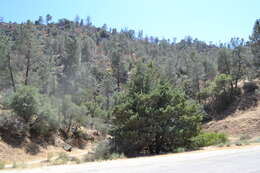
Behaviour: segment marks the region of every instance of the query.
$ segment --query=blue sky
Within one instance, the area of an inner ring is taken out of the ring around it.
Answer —
[[[231,37],[241,37],[247,40],[252,31],[252,28],[255,20],[260,17],[260,0],[0,0],[0,15],[5,21],[20,22],[25,21],[28,19],[35,20],[40,16],[44,16],[48,13],[52,15],[55,21],[61,18],[67,18],[73,20],[77,14],[82,18],[90,16],[94,25],[101,26],[105,23],[110,27],[115,28],[126,28],[138,30],[143,29],[145,35],[149,35],[157,36],[161,38],[170,38],[177,37],[178,41],[188,35],[207,42],[212,41],[215,43],[229,41]]]

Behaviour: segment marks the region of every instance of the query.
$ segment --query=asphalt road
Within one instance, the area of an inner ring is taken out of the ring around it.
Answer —
[[[250,147],[243,148],[237,149],[232,149],[212,151],[193,152],[189,153],[167,155],[151,157],[144,157],[140,158],[119,160],[111,161],[88,163],[79,165],[74,165],[56,166],[34,169],[6,171],[0,171],[0,173],[16,173],[14,172],[21,173],[260,173],[260,146],[254,146]]]

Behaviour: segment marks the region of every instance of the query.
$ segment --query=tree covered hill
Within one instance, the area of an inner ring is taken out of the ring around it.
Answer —
[[[82,126],[96,128],[106,133],[110,124],[117,121],[112,120],[127,110],[136,111],[143,116],[135,107],[125,107],[126,110],[117,110],[122,101],[118,95],[127,94],[135,95],[131,87],[146,87],[144,83],[139,83],[135,86],[130,86],[137,77],[148,81],[146,77],[150,70],[141,70],[136,74],[136,70],[140,67],[144,69],[149,68],[156,70],[156,74],[148,80],[156,81],[151,87],[158,88],[158,90],[149,89],[150,92],[160,92],[160,86],[166,83],[169,91],[169,97],[175,97],[174,92],[170,88],[179,88],[184,95],[180,94],[183,98],[179,103],[187,104],[185,99],[191,100],[201,105],[204,116],[203,121],[221,118],[223,113],[245,92],[238,86],[238,82],[245,79],[250,80],[259,77],[259,55],[260,51],[259,30],[259,20],[256,21],[250,41],[246,42],[240,38],[232,38],[229,43],[209,44],[191,37],[186,37],[180,41],[144,36],[143,31],[136,31],[129,29],[123,29],[119,32],[115,29],[108,29],[106,25],[100,28],[93,26],[89,18],[85,21],[77,17],[74,21],[61,19],[57,22],[51,22],[52,17],[47,14],[45,24],[41,16],[36,22],[28,21],[22,24],[10,23],[0,23],[0,90],[6,99],[2,101],[6,108],[13,108],[14,112],[26,126],[28,130],[41,135],[47,135],[51,132],[58,130],[63,134],[64,138],[68,138]],[[257,89],[257,85],[249,81],[244,91]],[[132,106],[136,105],[135,100],[147,96],[133,97],[133,100],[128,103]],[[147,93],[152,98],[156,97],[151,93]],[[137,149],[141,151],[145,148],[146,144],[141,148]],[[193,111],[198,111],[199,105]],[[167,103],[163,109],[167,110]],[[6,122],[9,117],[1,121]],[[30,106],[24,108],[24,104]],[[147,103],[142,100],[143,105]],[[161,105],[157,105],[159,110]],[[189,137],[194,136],[189,133]]]
[[[177,43],[166,39],[160,40],[155,37],[144,37],[142,31],[135,32],[134,30],[123,29],[119,32],[115,29],[108,30],[106,24],[101,28],[93,27],[90,20],[85,25],[79,18],[73,22],[63,18],[56,23],[50,23],[51,18],[48,14],[46,18],[48,25],[43,24],[43,19],[41,18],[33,24],[29,21],[23,24],[15,24],[1,23],[1,42],[6,48],[2,54],[3,57],[1,62],[3,75],[1,75],[1,84],[2,88],[14,87],[13,89],[22,84],[34,85],[44,93],[53,94],[67,94],[73,90],[73,93],[79,92],[81,83],[87,82],[89,85],[98,86],[104,83],[104,79],[111,78],[110,82],[113,90],[117,90],[122,89],[123,85],[127,82],[129,75],[134,67],[136,62],[140,60],[146,63],[152,61],[156,64],[162,74],[173,83],[180,84],[186,82],[193,85],[194,93],[203,88],[203,82],[197,83],[200,81],[212,80],[217,74],[222,72],[220,68],[224,65],[217,59],[223,59],[230,56],[230,60],[239,58],[233,55],[236,50],[241,47],[239,51],[243,57],[243,65],[250,65],[253,61],[253,56],[249,44],[238,38],[232,39],[230,43],[215,45],[209,45],[204,42],[188,37]],[[11,68],[8,68],[9,61]],[[92,80],[88,83],[86,80]]]

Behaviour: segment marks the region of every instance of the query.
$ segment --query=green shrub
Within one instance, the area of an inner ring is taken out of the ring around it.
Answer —
[[[242,135],[241,137],[240,135],[240,140],[243,141],[245,141],[250,139],[252,138],[248,135]]]
[[[90,154],[85,155],[83,161],[87,162],[91,162],[95,161],[94,153],[90,153]]]
[[[5,167],[5,162],[1,161],[0,162],[0,169],[4,169]]]
[[[125,158],[125,155],[121,153],[119,153],[113,152],[113,149],[110,142],[106,140],[105,140],[101,142],[97,145],[97,146],[94,153],[89,154],[85,156],[84,161],[89,162],[97,160],[111,160],[121,158]]]
[[[255,139],[251,142],[260,143],[260,138],[259,137]]]
[[[5,112],[0,115],[0,130],[4,133],[9,133],[7,134],[11,137],[15,137],[16,140],[19,137],[24,137],[28,131],[29,129],[29,127],[22,118],[17,116],[11,112]]]
[[[39,106],[39,98],[40,96],[37,89],[33,87],[27,86],[22,86],[24,87],[20,87],[14,94],[11,99],[11,107],[17,115],[23,118],[26,122],[30,121],[33,115],[37,114]]]
[[[186,149],[182,147],[179,147],[173,151],[176,153],[181,153],[186,151]]]
[[[61,152],[60,154],[59,152],[58,159],[60,159],[65,161],[69,161],[69,157],[67,153]]]
[[[224,147],[226,145],[223,143],[221,143],[216,146],[220,147]]]
[[[10,106],[18,117],[21,117],[25,122],[25,123],[30,125],[30,130],[31,134],[38,135],[46,135],[57,130],[58,126],[57,108],[56,108],[51,104],[49,99],[43,95],[40,94],[36,88],[29,86],[24,86],[17,89],[17,93],[16,91],[11,98],[10,105]]]
[[[11,102],[12,100],[13,92],[7,92],[2,94],[2,99],[1,97],[0,103],[3,107],[5,109],[10,109]]]
[[[249,145],[251,143],[247,140],[243,140],[245,141],[242,141],[244,145]]]
[[[86,123],[87,122],[86,109],[84,106],[80,106],[76,104],[71,100],[71,96],[69,95],[65,95],[62,101],[60,109],[60,114],[62,115],[60,118],[60,119],[62,123],[59,129],[63,131],[63,137],[67,139],[67,138],[71,137],[74,132],[78,132],[78,128],[73,128],[76,127],[80,127]]]
[[[196,147],[203,147],[207,146],[216,145],[223,143],[226,143],[228,141],[228,137],[225,134],[221,133],[209,133],[203,132],[205,133],[202,133],[192,139],[193,145]]]
[[[99,143],[96,148],[94,154],[94,159],[97,160],[108,160],[110,158],[111,152],[111,146],[109,142],[107,141],[103,141]]]
[[[235,144],[236,146],[249,145],[250,143],[248,140],[244,139],[243,140],[239,140],[235,142]]]
[[[204,117],[205,119],[203,120],[208,121],[214,118],[215,119],[217,119],[224,118],[218,115],[222,115],[223,112],[228,109],[231,104],[236,100],[237,96],[241,96],[241,89],[239,88],[234,88],[230,86],[232,86],[233,78],[231,75],[223,74],[218,74],[212,82],[208,83],[208,86],[202,89],[202,90],[198,95],[200,99],[204,100],[205,105],[204,106],[205,110],[208,114],[208,116]]]
[[[28,165],[24,162],[22,162],[18,164],[17,163],[16,168],[22,168],[23,169],[28,167]]]
[[[71,157],[70,161],[73,162],[77,163],[75,164],[80,164],[81,162],[81,161],[79,158],[75,157]]]
[[[41,96],[39,100],[39,105],[37,115],[37,121],[33,123],[33,126],[31,126],[31,132],[35,133],[37,135],[47,136],[51,134],[52,133],[57,132],[55,131],[59,128],[58,115],[58,110],[53,106],[48,98],[44,96]]]
[[[16,162],[17,161],[13,161],[12,166],[12,168],[17,168],[18,166]]]
[[[47,162],[51,162],[52,158],[53,160],[54,154],[53,153],[47,153]]]
[[[62,152],[63,153],[59,153],[58,158],[55,159],[52,164],[55,165],[67,164],[70,160],[70,158],[67,154]]]
[[[243,144],[243,142],[242,141],[239,141],[235,142],[235,145],[238,146],[242,146]]]
[[[88,118],[88,122],[87,124],[91,127],[92,127],[98,131],[102,134],[107,134],[109,130],[109,126],[108,125],[104,120],[104,119],[97,117],[90,117]]]
[[[116,153],[112,153],[110,157],[111,160],[120,159],[125,158],[125,155],[123,154]]]

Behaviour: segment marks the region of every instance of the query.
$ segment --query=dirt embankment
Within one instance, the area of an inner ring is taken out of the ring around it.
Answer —
[[[251,138],[258,137],[260,136],[260,94],[256,94],[249,96],[248,95],[242,98],[239,104],[239,106],[244,108],[245,109],[239,109],[239,107],[232,114],[221,120],[218,120],[212,121],[204,125],[204,129],[205,131],[216,132],[222,132],[232,137],[237,137],[246,136]]]
[[[30,135],[22,137],[15,136],[8,134],[8,131],[0,131],[0,162],[2,161],[6,164],[20,163],[24,163],[36,160],[46,160],[47,157],[59,155],[61,153],[66,153],[70,155],[77,155],[81,156],[83,154],[87,154],[88,152],[92,152],[96,145],[96,141],[103,139],[103,136],[95,130],[87,129],[83,129],[86,134],[89,138],[88,140],[82,139],[81,142],[82,147],[77,146],[77,140],[73,140],[70,142],[66,141],[61,137],[57,134],[53,136],[51,142],[48,142],[40,138],[32,138]],[[2,97],[0,93],[0,119],[5,113],[10,114],[11,110],[4,109],[1,103]],[[73,146],[72,152],[66,152],[64,149],[64,145],[67,143]]]
[[[7,143],[2,140],[0,140],[0,161],[4,161],[6,164],[21,163],[25,163],[30,161],[41,160],[46,160],[48,157],[53,156],[51,157],[57,156],[61,153],[66,153],[69,155],[77,155],[81,157],[84,153],[84,155],[90,152],[92,152],[96,145],[95,141],[90,142],[86,142],[84,148],[81,149],[74,146],[71,152],[68,152],[63,149],[63,145],[64,141],[60,138],[56,136],[55,143],[56,144],[44,145],[33,142],[26,138],[22,145],[17,146],[13,146]]]
[[[256,136],[260,136],[260,106],[259,106],[247,111],[241,111],[237,112],[230,116],[222,120],[216,121],[212,121],[208,123],[204,126],[205,131],[223,132],[229,134],[227,135],[235,136],[248,135],[252,137]]]

